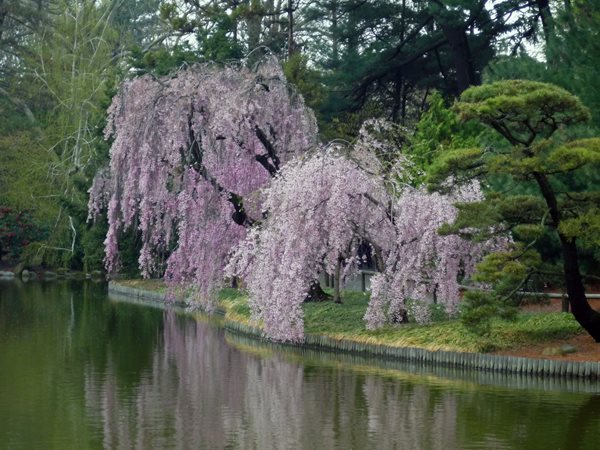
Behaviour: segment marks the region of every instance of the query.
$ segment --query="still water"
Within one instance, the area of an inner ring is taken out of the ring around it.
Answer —
[[[438,369],[271,346],[228,333],[201,316],[193,317],[172,309],[162,309],[107,296],[105,285],[88,283],[36,283],[0,282],[0,449],[84,449],[88,448],[143,449],[303,449],[600,449],[600,387],[596,383],[553,380]]]

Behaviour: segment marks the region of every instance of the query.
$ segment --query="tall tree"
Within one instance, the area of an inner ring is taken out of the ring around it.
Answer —
[[[508,30],[502,16],[492,18],[484,0],[472,1],[432,1],[408,5],[403,2],[403,12],[400,18],[402,32],[378,56],[378,63],[375,70],[365,71],[357,93],[359,101],[363,101],[370,92],[378,92],[402,74],[412,85],[426,87],[437,87],[449,94],[458,94],[469,86],[479,82],[480,72],[494,53],[492,44],[499,34]]]
[[[237,59],[262,45],[283,58],[292,55],[296,48],[295,33],[297,25],[295,13],[299,6],[300,0],[232,0],[223,1],[201,0],[183,2],[167,1],[161,7],[161,15],[170,25],[176,35],[186,36],[195,40],[195,45],[205,60],[222,61]]]
[[[119,35],[113,24],[114,2],[97,3],[93,2],[60,0],[56,2],[57,11],[50,22],[40,30],[34,56],[28,63],[33,73],[33,81],[40,91],[45,93],[45,105],[40,115],[40,125],[43,131],[42,144],[52,159],[47,168],[47,176],[52,186],[47,191],[56,206],[56,215],[48,244],[41,247],[47,254],[45,258],[54,264],[70,264],[75,262],[85,216],[85,204],[82,200],[80,185],[96,170],[99,157],[99,132],[104,120],[103,107],[117,75],[117,64],[122,58],[116,50]]]
[[[461,189],[457,189],[449,195],[431,194],[422,189],[405,189],[394,205],[394,232],[386,257],[384,269],[371,279],[371,298],[365,317],[368,328],[375,329],[387,323],[406,321],[409,317],[419,323],[428,323],[431,318],[431,304],[437,304],[443,307],[449,317],[457,316],[460,297],[460,284],[471,277],[478,262],[493,249],[505,248],[506,242],[500,239],[493,239],[482,242],[467,241],[463,236],[442,236],[437,232],[441,227],[455,219],[458,211],[453,204],[459,201],[468,204],[481,198],[481,191],[478,183],[471,183]]]
[[[383,113],[404,123],[412,108],[419,115],[428,92],[434,88],[451,97],[458,95],[470,86],[480,84],[482,71],[498,50],[518,46],[525,40],[539,37],[540,22],[551,23],[542,2],[511,0],[492,2],[481,0],[434,0],[425,2],[334,2],[341,12],[336,15],[337,42],[344,42],[338,38],[345,35],[360,43],[358,60],[353,60],[341,69],[347,82],[338,85],[353,92],[353,108],[360,108],[374,100],[384,106]],[[358,21],[349,20],[355,10]]]
[[[14,129],[22,129],[24,125],[32,125],[36,123],[35,107],[32,103],[33,96],[27,95],[31,90],[27,84],[27,66],[25,58],[33,56],[35,37],[39,28],[47,24],[51,17],[48,10],[51,3],[51,0],[26,0],[19,2],[8,0],[0,0],[0,102],[3,106],[0,110],[0,115],[2,124],[1,129],[5,132],[9,132]]]

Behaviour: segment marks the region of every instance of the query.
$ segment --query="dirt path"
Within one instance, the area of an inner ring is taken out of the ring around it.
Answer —
[[[588,334],[582,334],[571,338],[552,341],[548,341],[542,344],[530,345],[526,347],[494,352],[494,354],[528,357],[535,358],[552,359],[570,361],[600,361],[600,343],[596,343]],[[550,355],[544,354],[544,351],[559,348],[566,344],[574,346],[577,352],[563,355]]]
[[[559,339],[534,345],[495,352],[495,354],[539,358],[573,361],[600,361],[600,343],[596,343],[586,332],[568,339]],[[548,303],[540,305],[529,305],[523,308],[530,311],[543,312],[561,311],[561,299],[551,299]],[[565,345],[571,345],[578,351],[563,355],[552,355],[544,354],[544,352],[548,353],[550,349],[557,349]],[[593,309],[600,310],[600,299],[590,299],[589,302]]]

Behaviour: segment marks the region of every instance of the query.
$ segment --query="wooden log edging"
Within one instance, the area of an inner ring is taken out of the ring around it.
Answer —
[[[453,368],[468,369],[506,373],[569,378],[580,378],[594,380],[600,380],[600,361],[588,361],[584,362],[531,358],[514,356],[464,352],[444,351],[434,351],[412,347],[394,347],[381,344],[369,344],[337,339],[322,335],[307,334],[303,343],[285,343],[280,345],[294,347],[341,352],[359,355]],[[123,286],[115,282],[109,282],[109,293],[166,304],[175,304],[188,307],[191,303],[178,299],[174,301],[167,301],[165,294]],[[222,326],[229,331],[269,342],[261,329],[250,325],[225,319]],[[226,311],[218,307],[212,314],[224,316]]]

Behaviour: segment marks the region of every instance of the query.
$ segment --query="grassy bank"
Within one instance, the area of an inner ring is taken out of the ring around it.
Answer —
[[[398,347],[415,347],[431,350],[437,350],[471,352],[487,352],[537,344],[546,341],[571,337],[582,332],[581,328],[570,314],[557,312],[547,313],[520,313],[516,320],[510,322],[499,320],[493,321],[489,335],[481,336],[472,333],[456,320],[438,322],[428,325],[405,324],[391,325],[375,331],[369,331],[365,329],[363,318],[369,297],[359,292],[344,292],[342,305],[331,302],[303,304],[305,316],[305,333],[323,335],[333,338],[372,344],[382,344]],[[224,289],[220,294],[220,304],[226,312],[226,319],[246,323],[250,322],[250,311],[245,293],[232,289]],[[162,282],[154,280],[123,280],[118,283],[131,287],[165,293],[166,289]]]

